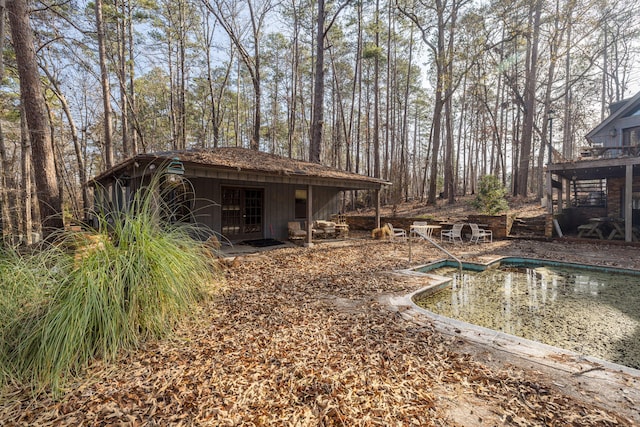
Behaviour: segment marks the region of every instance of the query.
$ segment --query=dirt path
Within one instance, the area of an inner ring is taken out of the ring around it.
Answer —
[[[628,413],[590,395],[581,396],[558,387],[544,372],[498,360],[485,351],[471,351],[461,339],[438,333],[431,324],[412,322],[379,302],[382,295],[402,295],[415,289],[417,284],[397,279],[385,272],[408,266],[406,244],[366,240],[343,246],[317,245],[313,248],[278,249],[239,259],[227,271],[227,288],[171,340],[148,344],[135,353],[123,356],[120,364],[109,367],[95,366],[57,402],[49,399],[32,400],[17,389],[0,403],[0,425],[182,425],[401,426],[554,425],[558,426],[635,425]],[[629,254],[637,248],[582,245],[573,248],[561,243],[519,242],[497,242],[485,245],[461,246],[454,249],[466,259],[484,259],[504,254],[547,257],[640,268],[640,262]],[[425,245],[413,248],[411,263],[415,265],[442,257]]]

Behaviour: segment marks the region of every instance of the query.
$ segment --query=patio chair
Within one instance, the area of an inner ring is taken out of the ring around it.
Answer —
[[[289,240],[304,240],[307,236],[307,232],[301,228],[300,222],[296,221],[288,222],[288,234]]]
[[[483,243],[487,241],[487,237],[489,237],[489,241],[492,242],[492,230],[481,229],[476,223],[471,223],[470,226],[472,231],[472,235],[470,241],[477,243],[482,239]]]
[[[433,229],[428,227],[429,225],[427,221],[414,221],[410,229],[409,237],[416,237],[422,239],[431,238]]]
[[[406,230],[399,228],[394,228],[392,224],[391,223],[387,223],[387,227],[388,227],[391,233],[391,237],[392,239],[399,238],[406,240],[407,236]]]
[[[440,235],[441,237],[441,241],[443,241],[444,237],[447,237],[449,242],[454,242],[458,240],[463,243],[462,235],[462,231],[464,224],[462,223],[454,223],[451,229],[441,231]]]

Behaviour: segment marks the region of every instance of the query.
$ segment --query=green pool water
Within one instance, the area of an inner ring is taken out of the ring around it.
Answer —
[[[615,270],[600,270],[592,268],[573,268],[554,263],[546,265],[521,264],[504,262],[500,265],[480,272],[464,270],[461,277],[457,268],[444,267],[428,272],[452,278],[450,285],[434,292],[426,292],[414,297],[416,304],[435,313],[510,334],[570,350],[634,368],[640,369],[640,275],[622,273]]]

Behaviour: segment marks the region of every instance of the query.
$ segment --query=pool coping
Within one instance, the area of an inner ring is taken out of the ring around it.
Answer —
[[[607,398],[600,404],[614,403],[627,409],[636,422],[640,422],[640,413],[635,407],[640,401],[640,370],[561,348],[440,315],[418,306],[413,299],[416,295],[447,285],[452,279],[434,274],[416,271],[421,268],[444,266],[458,266],[457,262],[445,259],[441,259],[433,262],[407,269],[395,270],[389,273],[419,280],[425,279],[429,281],[427,285],[404,295],[388,295],[381,297],[380,301],[407,320],[426,326],[431,324],[438,332],[464,340],[471,344],[491,350],[505,353],[510,357],[516,357],[553,370],[558,374],[558,381],[569,384],[579,390],[585,388],[592,394]],[[525,258],[528,260],[573,267],[620,272],[640,275],[640,271],[629,269],[604,267],[595,265],[556,261],[539,258]],[[464,264],[486,269],[506,259],[524,260],[524,258],[504,256],[493,259],[486,263],[473,262]],[[582,378],[582,383],[574,381]],[[552,380],[557,386],[561,385]]]

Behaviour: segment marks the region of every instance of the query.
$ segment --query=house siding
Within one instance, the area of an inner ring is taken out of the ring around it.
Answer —
[[[204,178],[190,178],[197,197],[194,211],[197,222],[210,228],[216,232],[221,234],[221,226],[222,214],[220,202],[223,187],[236,187],[258,189],[264,190],[263,238],[287,239],[288,235],[287,223],[295,218],[295,189],[306,189],[306,186],[287,184],[270,183],[266,184],[235,180],[216,180]],[[339,189],[327,187],[313,187],[313,219],[327,219],[337,212]]]
[[[630,115],[616,118],[602,127],[595,132],[590,133],[587,137],[592,143],[600,145],[603,147],[618,147],[623,146],[623,130],[640,126],[640,115]]]

